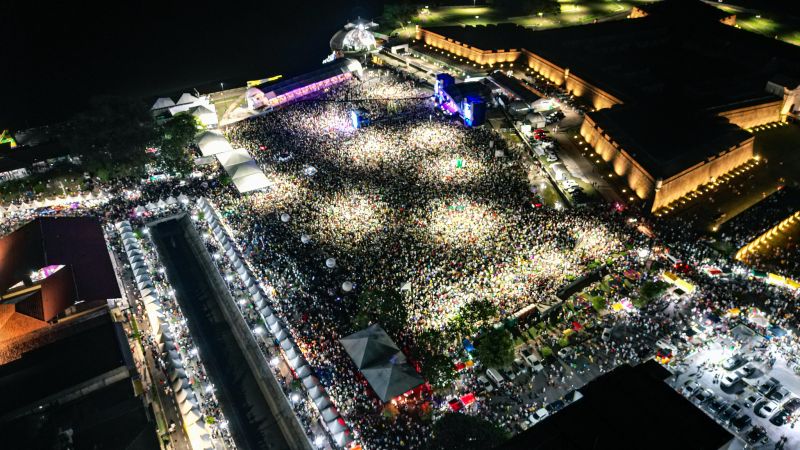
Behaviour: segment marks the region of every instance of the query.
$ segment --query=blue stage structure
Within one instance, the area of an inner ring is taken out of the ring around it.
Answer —
[[[479,82],[456,83],[452,75],[445,73],[439,73],[436,78],[434,97],[436,102],[442,109],[450,114],[457,114],[464,122],[469,127],[479,126],[485,123],[486,118],[487,102],[491,97],[490,91],[483,83]]]

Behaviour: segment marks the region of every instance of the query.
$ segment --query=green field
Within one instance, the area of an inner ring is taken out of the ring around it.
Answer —
[[[530,15],[509,17],[489,6],[469,6],[430,8],[421,8],[419,13],[403,27],[397,27],[398,24],[382,24],[382,30],[390,33],[394,31],[403,37],[410,38],[414,35],[415,25],[426,26],[461,25],[483,25],[504,22],[512,22],[526,27],[542,29],[591,23],[596,20],[623,19],[634,5],[645,2],[638,0],[615,1],[611,0],[559,0],[562,11],[558,14],[539,14],[532,10]],[[716,6],[725,11],[737,14],[737,26],[742,29],[780,39],[795,45],[800,45],[800,18],[791,16],[780,16],[770,13],[761,13],[751,10],[743,11],[736,7],[722,4]]]
[[[537,28],[549,28],[590,23],[596,20],[602,20],[616,18],[624,18],[637,1],[585,0],[559,0],[562,11],[558,14],[542,14],[532,11],[530,15],[510,17],[489,6],[463,6],[457,7],[423,8],[406,26],[397,28],[393,30],[403,37],[413,37],[414,25],[427,26],[460,25],[484,25],[503,22],[512,22],[526,27]]]

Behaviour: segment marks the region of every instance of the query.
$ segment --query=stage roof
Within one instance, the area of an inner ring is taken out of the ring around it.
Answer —
[[[525,102],[530,105],[541,99],[541,97],[529,89],[518,79],[511,77],[500,71],[495,71],[490,74],[489,78],[500,87],[511,92]]]
[[[326,80],[335,76],[360,70],[362,69],[361,65],[358,61],[347,58],[341,58],[325,64],[320,68],[316,70],[294,77],[270,83],[264,83],[255,87],[268,95],[271,93],[275,96],[279,96],[292,91],[320,81]]]
[[[384,330],[376,323],[367,328],[341,339],[340,343],[367,380],[380,399],[385,402],[414,388],[425,382],[423,378],[408,364],[404,355]]]

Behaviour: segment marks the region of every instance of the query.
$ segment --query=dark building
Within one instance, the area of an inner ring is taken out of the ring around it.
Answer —
[[[119,288],[99,221],[93,218],[39,218],[0,239],[0,318],[5,317],[12,310],[45,322],[53,320],[67,308],[79,301],[94,302],[120,297]],[[0,329],[4,323],[0,319]]]
[[[123,329],[113,318],[106,306],[52,326],[26,334],[0,349],[0,431],[2,437],[1,448],[10,450],[67,449],[119,449],[142,450],[159,449],[153,413],[143,402],[142,388]]]
[[[599,377],[579,390],[584,396],[500,446],[497,450],[620,450],[633,449],[666,450],[684,449],[689,450],[718,450],[727,448],[735,437],[663,381],[672,374],[653,360],[634,367],[623,365]]]
[[[596,110],[588,112],[580,130],[581,136],[626,184],[632,192],[630,201],[645,200],[654,213],[666,209],[701,186],[747,164],[754,158],[753,139],[744,129],[796,117],[800,109],[800,48],[778,40],[735,28],[735,17],[703,2],[691,0],[666,0],[656,4],[633,8],[629,19],[537,31],[510,24],[477,27],[461,26],[418,28],[417,39],[425,46],[443,51],[485,69],[515,70],[521,76],[537,76],[548,80],[589,104]]]

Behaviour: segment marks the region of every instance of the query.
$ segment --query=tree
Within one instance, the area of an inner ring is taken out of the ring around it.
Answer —
[[[652,301],[662,296],[669,285],[663,281],[645,281],[639,289],[639,297],[633,300],[634,307],[642,308]]]
[[[594,296],[592,299],[592,305],[595,310],[599,313],[606,309],[607,302],[605,298],[601,296]]]
[[[405,26],[418,12],[418,6],[407,2],[402,3],[396,3],[386,4],[383,9],[382,20],[387,24],[399,25],[401,27]]]
[[[192,163],[189,157],[188,148],[193,141],[197,130],[197,123],[194,117],[187,113],[180,113],[167,120],[160,128],[159,163],[163,169],[172,172],[187,174],[192,170]]]
[[[451,386],[456,377],[455,367],[451,358],[445,354],[439,353],[436,353],[425,356],[422,365],[422,373],[426,380],[436,389],[443,389]]]
[[[508,438],[505,432],[493,423],[485,419],[460,413],[447,413],[433,425],[431,448],[435,450],[481,450],[495,448]]]
[[[495,329],[490,332],[480,340],[479,344],[476,349],[476,356],[483,364],[489,367],[502,367],[510,365],[514,359],[514,354],[513,341],[510,333],[504,329]]]
[[[75,153],[81,155],[86,169],[94,173],[104,169],[109,171],[114,177],[140,175],[144,172],[144,166],[148,159],[145,149],[157,141],[157,127],[147,105],[137,100],[113,96],[96,98],[91,101],[88,109],[74,117],[61,133],[62,141]]]
[[[553,351],[551,347],[547,346],[544,346],[539,349],[539,352],[543,359],[547,359],[553,355]]]

